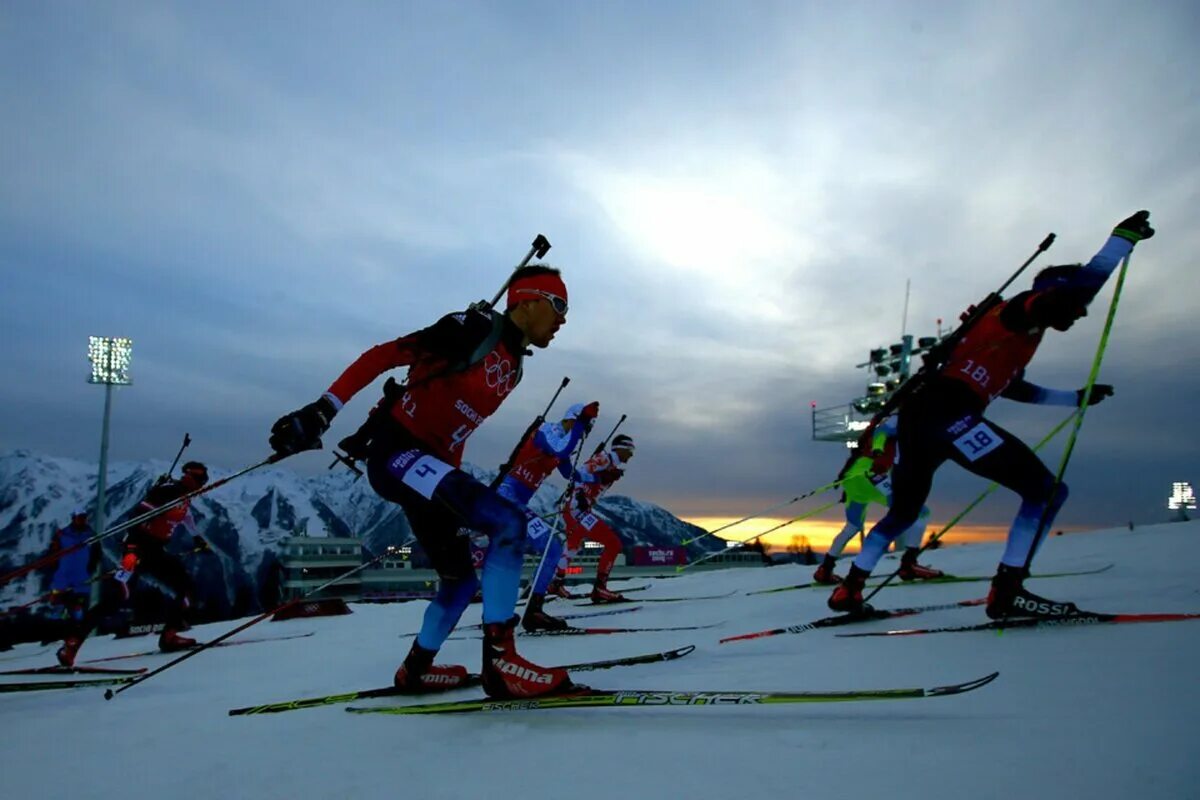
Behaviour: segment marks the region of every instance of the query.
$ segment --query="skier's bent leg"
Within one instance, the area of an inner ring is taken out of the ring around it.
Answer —
[[[545,595],[551,582],[554,578],[558,565],[564,554],[564,546],[560,537],[555,533],[548,538],[533,582],[532,591],[533,595]]]
[[[920,548],[922,543],[927,526],[930,513],[928,507],[923,507],[917,519],[901,536],[901,544],[907,549],[916,548]]]
[[[489,536],[489,544],[482,571],[483,607],[483,620],[485,624],[506,622],[512,617],[518,596],[525,543],[527,521],[525,512],[519,507],[461,471],[455,471],[444,479],[435,496],[443,497],[462,513],[465,526]]]
[[[1011,567],[1023,568],[1031,556],[1031,551],[1035,551],[1045,539],[1045,534],[1053,524],[1058,512],[1067,499],[1069,492],[1066,484],[1059,484],[1050,500],[1041,499],[1035,500],[1023,499],[1022,503],[1011,527],[1001,563]]]
[[[835,557],[841,556],[846,546],[853,537],[862,531],[866,513],[866,504],[851,501],[846,504],[845,511],[846,523],[833,540],[828,550],[829,555]]]
[[[441,578],[437,594],[427,607],[423,617],[422,627],[417,637],[417,644],[426,650],[438,651],[456,625],[479,588],[479,582],[473,573],[468,578]]]

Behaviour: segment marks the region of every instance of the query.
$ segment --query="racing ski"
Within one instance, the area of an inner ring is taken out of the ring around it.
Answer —
[[[47,674],[100,674],[123,675],[133,675],[145,672],[147,668],[126,669],[78,666],[74,667],[54,666],[20,669],[15,669],[0,671],[0,675],[24,675]]]
[[[8,693],[60,689],[81,688],[93,686],[128,683],[134,680],[134,676],[121,676],[117,677],[97,678],[89,679],[0,683],[0,693]]]
[[[157,649],[123,655],[92,659],[89,659],[82,663],[98,663],[157,655],[170,655],[188,650],[199,649],[205,645],[198,642],[196,646],[168,652]],[[315,632],[307,632],[287,635],[251,638],[222,642],[208,647],[225,647],[264,642],[280,641],[298,638],[304,638],[313,636]]]
[[[347,707],[347,712],[407,715],[544,710],[568,708],[635,708],[677,706],[701,707],[843,702],[928,698],[961,694],[985,686],[1000,674],[995,672],[965,683],[928,688],[910,688],[821,692],[728,691],[614,690],[598,690],[588,689],[573,693],[528,699],[496,700],[488,698],[431,704],[369,707]]]
[[[1040,618],[1015,618],[1007,620],[997,620],[974,625],[933,628],[879,631],[837,635],[843,637],[886,636],[900,636],[992,630],[1003,631],[1008,629],[1050,627],[1083,626],[1101,624],[1157,623],[1200,619],[1200,613],[1150,613],[1114,614],[1091,612],[1081,612],[1075,615]]]
[[[803,633],[812,630],[878,620],[909,616],[929,611],[944,610],[982,605],[986,603],[986,598],[969,600],[915,607],[892,609],[873,609],[860,613],[854,613],[824,618],[808,623],[760,631],[723,638],[719,640],[720,644],[736,641],[755,639],[787,634]]]
[[[366,698],[392,696],[409,696],[398,691],[391,686],[374,689],[364,690],[345,693],[232,709],[228,712],[230,716],[281,712],[344,703]],[[635,656],[565,665],[559,668],[577,672],[607,669],[616,667],[675,660],[691,653],[695,648],[694,644],[675,649]],[[471,675],[470,681],[461,688],[479,686],[479,675]]]
[[[990,581],[993,576],[943,576],[939,578],[893,583],[889,586],[918,586],[923,585]],[[820,584],[814,581],[805,583],[746,592],[746,596],[767,594],[791,591],[809,588],[832,587],[838,585],[834,583]],[[1030,579],[1042,579],[1100,574],[1113,568],[1114,564],[1110,564],[1095,569],[1037,574],[1031,575]],[[878,585],[869,583],[865,588],[871,588]]]

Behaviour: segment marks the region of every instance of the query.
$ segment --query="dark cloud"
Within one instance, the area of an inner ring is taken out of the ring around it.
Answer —
[[[1195,447],[1179,419],[1199,387],[1189,346],[1200,332],[1192,277],[1200,211],[1200,113],[1195,4],[1161,3],[1134,11],[1122,3],[899,4],[832,8],[825,4],[560,3],[355,6],[309,13],[290,4],[123,7],[19,5],[5,13],[0,61],[0,171],[0,313],[7,335],[0,444],[83,458],[96,453],[102,392],[85,384],[88,334],[133,336],[135,385],[116,394],[113,457],[135,459],[169,455],[186,429],[209,460],[233,466],[258,460],[272,419],[318,394],[357,353],[494,292],[536,232],[549,234],[571,289],[572,318],[552,348],[531,360],[522,390],[473,438],[469,458],[486,467],[499,463],[565,373],[574,379],[567,399],[601,399],[601,430],[623,412],[641,444],[625,490],[689,515],[747,513],[828,481],[843,461],[840,446],[810,440],[809,403],[840,405],[861,391],[867,376],[852,366],[899,334],[906,279],[913,282],[907,329],[924,335],[997,287],[1052,229],[1060,239],[1040,264],[1087,260],[1121,216],[1149,207],[1162,234],[1136,251],[1101,375],[1118,395],[1088,415],[1068,476],[1074,492],[1064,523],[1099,524],[1160,518],[1170,480],[1196,479]],[[1051,386],[1078,386],[1086,379],[1112,286],[1076,331],[1048,337],[1029,377]],[[983,488],[978,480],[950,467],[939,474],[931,506],[946,518]],[[995,404],[995,420],[1034,440],[1058,421],[1060,410]],[[371,387],[338,418],[331,441],[351,432],[378,394]],[[1015,503],[1000,496],[981,507],[977,522],[1003,522]],[[301,468],[323,469],[323,456],[305,456]]]

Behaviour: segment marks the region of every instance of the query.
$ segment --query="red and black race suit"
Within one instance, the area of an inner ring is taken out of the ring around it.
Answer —
[[[364,352],[327,390],[344,403],[386,370],[408,365],[407,391],[391,408],[391,416],[405,434],[416,440],[431,454],[456,467],[461,464],[465,441],[484,420],[495,412],[521,379],[523,333],[506,316],[499,341],[486,356],[474,364],[466,365],[474,352],[492,334],[493,326],[490,315],[476,310],[447,314],[431,326]]]
[[[165,543],[170,537],[176,525],[187,517],[190,501],[185,501],[155,517],[133,528],[130,535],[136,534]],[[188,489],[178,481],[168,481],[152,487],[138,506],[130,513],[135,517],[174,501],[188,493]]]
[[[981,401],[979,411],[1003,393],[1010,383],[1019,378],[1034,355],[1042,339],[1044,331],[1031,317],[1030,310],[1040,292],[1027,291],[997,305],[975,323],[954,349],[945,366],[940,373],[939,380],[950,380],[965,386]]]

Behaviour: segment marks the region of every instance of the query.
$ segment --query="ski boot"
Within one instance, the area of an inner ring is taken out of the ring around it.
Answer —
[[[524,630],[528,632],[541,631],[550,631],[567,630],[571,626],[564,620],[550,615],[543,610],[545,595],[533,594],[529,599],[521,623]]]
[[[56,657],[60,665],[67,668],[73,668],[77,654],[82,644],[82,640],[75,637],[69,637],[64,640],[62,645],[56,652]]]
[[[628,598],[618,593],[613,592],[602,586],[596,585],[589,596],[593,604],[621,603],[629,602]]]
[[[409,653],[394,675],[394,687],[402,693],[418,694],[452,690],[467,685],[470,677],[465,667],[458,665],[434,665],[433,660],[438,651],[424,649],[414,641]]]
[[[903,581],[926,580],[943,577],[945,573],[939,570],[921,565],[917,561],[919,550],[915,548],[908,548],[902,556],[898,575]]]
[[[559,668],[547,668],[532,663],[523,658],[515,651],[514,632],[519,617],[515,616],[503,623],[484,623],[482,682],[484,690],[490,697],[500,699],[516,699],[567,693],[581,688],[572,682],[566,670]]]
[[[175,652],[190,649],[197,646],[197,641],[189,637],[180,636],[177,630],[173,628],[166,628],[161,633],[158,642],[159,649],[164,652]]]
[[[1057,618],[1080,615],[1080,611],[1074,603],[1049,600],[1032,593],[1023,587],[1023,581],[1027,576],[1027,571],[1021,568],[1001,564],[993,578],[985,610],[988,617],[994,620],[1002,620],[1008,618]]]
[[[824,558],[823,562],[813,574],[813,581],[818,584],[825,585],[830,585],[838,583],[842,580],[841,576],[836,575],[834,571],[836,563],[836,558],[827,554]]]
[[[827,605],[831,610],[856,614],[870,613],[871,607],[864,603],[862,593],[866,580],[870,574],[856,566],[852,565],[847,575],[834,590],[827,601]]]
[[[566,586],[563,578],[556,575],[547,588],[546,594],[565,599],[573,599],[573,595]]]
[[[619,593],[610,591],[607,587],[607,583],[609,578],[609,572],[598,573],[590,596],[592,603],[596,604],[607,603],[618,603],[629,602],[627,598]]]

